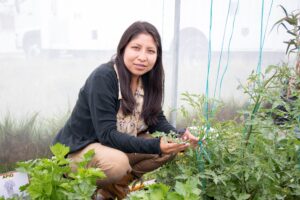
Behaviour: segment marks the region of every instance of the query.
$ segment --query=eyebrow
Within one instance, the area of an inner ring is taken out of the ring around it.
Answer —
[[[157,47],[155,46],[148,46],[145,48],[149,49],[153,49],[157,50]],[[131,43],[131,45],[135,45],[142,46],[141,44],[137,43],[133,42],[135,43]]]

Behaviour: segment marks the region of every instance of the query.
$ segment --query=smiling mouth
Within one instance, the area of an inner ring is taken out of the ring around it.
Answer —
[[[140,64],[133,64],[138,67],[144,67],[142,68],[146,67],[146,65]]]

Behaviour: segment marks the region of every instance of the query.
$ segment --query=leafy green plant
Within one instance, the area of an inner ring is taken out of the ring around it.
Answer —
[[[277,26],[278,27],[282,26],[291,37],[288,41],[284,41],[287,45],[286,53],[288,54],[293,53],[300,53],[298,52],[300,45],[300,11],[299,9],[291,12],[289,14],[287,11],[281,4],[280,6],[281,8],[284,12],[285,16],[276,22],[273,27]]]
[[[160,200],[198,200],[202,198],[200,196],[201,190],[196,187],[200,184],[198,179],[194,177],[190,177],[187,181],[183,182],[177,181],[176,182],[174,189],[171,190],[170,187],[162,183],[159,183],[153,184],[149,186],[144,190],[138,191],[131,194],[130,193],[129,199],[134,200],[153,200],[151,199]]]
[[[230,160],[217,167],[216,175],[221,176],[225,176],[225,183],[213,185],[221,187],[225,191],[231,187],[231,194],[235,198],[239,198],[238,194],[248,199],[255,199],[259,198],[266,199],[293,199],[299,196],[300,186],[299,188],[300,176],[300,171],[296,169],[299,162],[297,158],[297,150],[300,144],[294,134],[294,128],[297,124],[296,117],[297,113],[290,113],[292,116],[290,121],[282,126],[276,126],[273,121],[272,115],[277,109],[277,105],[284,103],[279,94],[282,88],[281,81],[285,79],[289,69],[286,67],[280,67],[272,66],[267,69],[263,79],[259,79],[258,75],[253,74],[249,77],[248,86],[243,87],[244,91],[250,96],[251,102],[247,110],[242,113],[245,117],[244,126],[235,137],[238,142],[233,151],[228,151],[227,158],[218,158],[222,161]],[[275,103],[268,109],[263,109],[261,106],[263,102],[270,102]],[[207,194],[215,196],[217,191],[212,187],[207,189]],[[208,144],[208,149],[220,145],[211,140]],[[228,197],[228,193],[222,193],[218,198]],[[211,169],[216,167],[213,163],[207,168]],[[299,113],[300,107],[295,104]]]
[[[249,95],[249,105],[239,112],[242,122],[233,121],[219,121],[212,119],[210,120],[211,128],[208,132],[206,139],[206,146],[203,142],[203,147],[194,150],[190,149],[182,155],[178,155],[176,159],[155,172],[157,181],[168,185],[174,189],[177,181],[183,182],[186,181],[191,177],[198,177],[201,183],[193,188],[201,190],[201,196],[210,199],[294,199],[300,198],[300,163],[299,156],[300,142],[297,138],[294,132],[295,127],[299,126],[300,100],[297,99],[290,105],[281,98],[281,91],[288,87],[284,83],[287,78],[295,73],[292,68],[285,66],[270,66],[265,73],[260,76],[254,73],[250,75],[246,84],[240,87],[245,93]],[[277,105],[285,105],[289,114],[289,121],[281,125],[274,124],[274,114],[282,114]],[[190,121],[190,125],[196,127],[195,131],[201,138],[205,130],[206,119]],[[203,113],[203,109],[195,103],[200,97],[193,95],[188,98],[191,106],[196,105],[194,110],[198,111],[197,118],[204,118]],[[204,149],[207,153],[208,157],[204,156]],[[270,103],[270,106],[263,106]]]
[[[288,13],[286,9],[281,5],[280,6],[281,8],[284,12],[285,16],[276,22],[273,27],[277,26],[278,28],[282,26],[286,31],[289,34],[290,38],[288,41],[284,41],[287,45],[286,54],[290,55],[291,53],[296,54],[296,60],[295,69],[296,73],[295,76],[289,77],[289,87],[287,91],[287,95],[288,97],[294,95],[291,90],[295,89],[295,87],[297,92],[298,92],[300,88],[300,79],[299,81],[300,75],[300,9],[292,11],[293,12]]]
[[[54,156],[50,159],[37,159],[18,163],[18,171],[28,173],[30,181],[27,185],[21,187],[20,190],[26,192],[30,197],[30,199],[51,199],[55,200],[74,199],[83,199],[90,200],[92,195],[96,189],[96,180],[101,179],[105,177],[104,173],[100,170],[95,168],[86,168],[87,164],[93,156],[95,152],[90,151],[85,154],[82,162],[78,163],[78,167],[76,172],[72,172],[70,166],[70,160],[65,156],[69,153],[69,148],[61,144],[56,144],[50,148]]]
[[[151,135],[154,137],[161,137],[164,142],[167,143],[171,143],[169,142],[183,144],[183,143],[187,143],[187,141],[185,141],[174,132],[171,131],[171,132],[166,135],[165,133],[161,132],[156,132]]]

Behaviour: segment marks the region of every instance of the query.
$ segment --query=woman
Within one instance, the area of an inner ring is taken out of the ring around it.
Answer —
[[[111,61],[96,68],[89,77],[80,91],[78,99],[71,116],[55,138],[54,143],[60,142],[70,147],[69,158],[75,163],[80,161],[85,153],[91,149],[96,152],[88,167],[97,167],[104,171],[107,177],[105,180],[99,180],[97,184],[99,188],[97,195],[107,199],[116,197],[122,200],[128,192],[128,184],[133,180],[139,178],[145,173],[156,169],[172,159],[177,152],[183,151],[189,147],[189,143],[181,144],[163,141],[159,138],[152,138],[149,133],[157,131],[168,133],[172,131],[180,133],[168,123],[162,111],[164,75],[162,60],[162,49],[160,36],[156,28],[150,23],[138,21],[129,26],[122,36],[118,45],[116,57]],[[182,133],[183,140],[188,140],[191,144],[197,144],[198,139],[185,129]],[[73,169],[76,170],[76,165],[72,165]]]

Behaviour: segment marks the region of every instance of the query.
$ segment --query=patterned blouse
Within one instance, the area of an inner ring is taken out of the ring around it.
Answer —
[[[141,132],[145,131],[148,127],[145,123],[143,119],[140,117],[143,105],[144,96],[144,92],[141,77],[139,80],[137,89],[134,95],[135,101],[136,101],[136,105],[131,115],[124,116],[124,115],[120,106],[119,110],[117,114],[117,130],[122,133],[125,133],[129,135],[136,136]],[[119,83],[119,100],[123,101],[122,100],[122,96],[121,93],[120,82]],[[119,81],[119,77],[116,65],[114,65],[114,69],[117,75]]]

